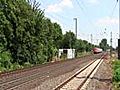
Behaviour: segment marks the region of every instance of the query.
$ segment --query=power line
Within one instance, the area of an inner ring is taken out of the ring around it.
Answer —
[[[86,7],[83,1],[81,0],[80,1],[81,3],[84,7],[86,10]]]
[[[84,11],[83,6],[82,8],[78,0],[76,0],[76,1],[78,5],[81,9],[84,13]]]
[[[113,17],[117,4],[117,3],[116,1],[115,5],[112,10],[110,17]]]
[[[81,5],[79,1],[79,0],[76,0],[76,1],[78,5],[82,11],[84,15],[85,15],[88,22],[92,27],[93,25],[93,29],[97,30],[96,29],[96,28],[93,24],[91,20],[89,19],[87,14],[84,9]],[[80,0],[82,4],[83,4],[85,8],[86,8],[86,7],[82,1]]]

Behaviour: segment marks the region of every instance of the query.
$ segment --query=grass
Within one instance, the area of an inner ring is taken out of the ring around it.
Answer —
[[[114,89],[112,90],[120,90],[120,60],[115,60],[112,62],[113,70],[113,87]]]
[[[84,52],[80,53],[77,53],[77,57],[82,57],[83,56],[90,55],[92,53],[90,52]]]

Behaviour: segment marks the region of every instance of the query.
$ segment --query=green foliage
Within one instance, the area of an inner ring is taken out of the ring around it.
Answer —
[[[119,80],[120,82],[120,68],[119,68],[115,70],[114,76],[114,80],[118,82]]]
[[[77,53],[87,52],[91,52],[92,48],[95,47],[93,44],[89,43],[85,40],[78,39],[77,38],[76,43],[74,47],[76,49]]]
[[[38,3],[34,0],[33,2],[30,0],[14,0],[14,2],[11,0],[0,0],[0,41],[2,46],[4,47],[5,51],[0,54],[1,59],[0,64],[1,65],[0,68],[4,69],[4,68],[8,70],[9,69],[18,69],[22,67],[23,66],[29,66],[31,65],[44,63],[44,62],[52,60],[52,59],[57,53],[57,49],[59,49],[62,45],[61,46],[62,39],[63,37],[61,27],[56,23],[52,23],[49,18],[45,18],[44,13],[40,8],[40,4]]]
[[[34,65],[37,64],[42,64],[50,61],[54,58],[53,57],[57,56],[59,47],[60,48],[75,48],[77,52],[82,52],[87,51],[88,53],[91,49],[93,45],[84,40],[77,40],[75,34],[72,32],[70,31],[65,33],[67,34],[63,35],[62,33],[62,30],[59,24],[55,23],[52,23],[50,19],[46,18],[44,15],[44,11],[40,9],[40,4],[38,3],[34,0],[33,1],[32,3],[32,0],[0,0],[0,71],[13,70],[25,67],[29,67]]]
[[[33,65],[31,63],[27,62],[25,62],[23,66],[26,67],[32,67]]]
[[[102,39],[99,45],[100,47],[101,48],[105,51],[110,48],[108,44],[107,43],[107,39]]]
[[[113,69],[114,71],[113,74],[114,72],[113,79],[115,82],[119,82],[120,80],[120,61],[116,60],[118,61],[114,61],[113,64]]]
[[[112,62],[113,68],[113,86],[114,90],[119,90],[120,88],[120,61],[118,60],[116,60]]]
[[[69,48],[73,48],[75,44],[76,40],[76,37],[74,33],[70,31],[68,33],[67,31],[65,35],[64,35],[62,44],[63,48],[67,48],[65,49]]]
[[[2,44],[0,46],[0,71],[5,71],[10,69],[11,67],[11,60],[12,60],[10,52],[6,51],[5,50]]]
[[[58,23],[53,23],[54,28],[54,32],[53,36],[54,44],[55,45],[57,49],[62,48],[62,43],[63,37],[62,30],[60,26],[61,25],[56,24]]]
[[[13,63],[11,66],[10,70],[15,70],[23,68],[23,66],[16,62],[17,63]]]
[[[115,70],[119,68],[120,67],[119,64],[120,66],[120,61],[118,60],[114,60],[116,61],[112,62],[113,66],[114,71]]]
[[[77,55],[77,57],[82,57],[88,55],[92,54],[90,53],[92,52],[78,52]]]
[[[78,40],[76,40],[75,48],[77,51],[78,52],[84,52],[85,51],[85,47],[86,47],[84,42],[80,39]]]

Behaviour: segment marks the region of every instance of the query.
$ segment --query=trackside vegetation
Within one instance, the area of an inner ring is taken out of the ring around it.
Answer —
[[[118,60],[114,60],[116,61],[113,61],[112,65],[113,63],[113,82],[114,90],[120,90],[120,61]]]
[[[52,61],[53,58],[58,55],[58,49],[61,48],[75,48],[77,53],[88,52],[90,52],[93,47],[95,47],[96,46],[92,44],[86,41],[87,40],[76,39],[76,37],[74,33],[70,31],[65,34],[62,33],[62,31],[61,27],[58,23],[54,22],[51,22],[51,20],[49,18],[45,17],[44,10],[41,10],[40,5],[39,3],[34,0],[0,0],[0,70],[1,72],[13,70],[21,68],[33,66],[37,64],[41,64]],[[106,46],[102,44],[101,44],[101,46]]]

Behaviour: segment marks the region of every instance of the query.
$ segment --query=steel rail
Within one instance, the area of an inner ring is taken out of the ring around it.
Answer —
[[[79,74],[85,70],[95,62],[95,61],[96,60],[92,61],[87,65],[81,69],[73,75],[59,85],[54,88],[54,90],[59,90],[69,82]],[[103,55],[102,56],[100,59],[100,60],[94,68],[90,73],[85,79],[79,86],[77,89],[77,90],[81,90],[80,89],[84,84],[93,72],[99,64],[104,57],[107,53],[106,53]]]

